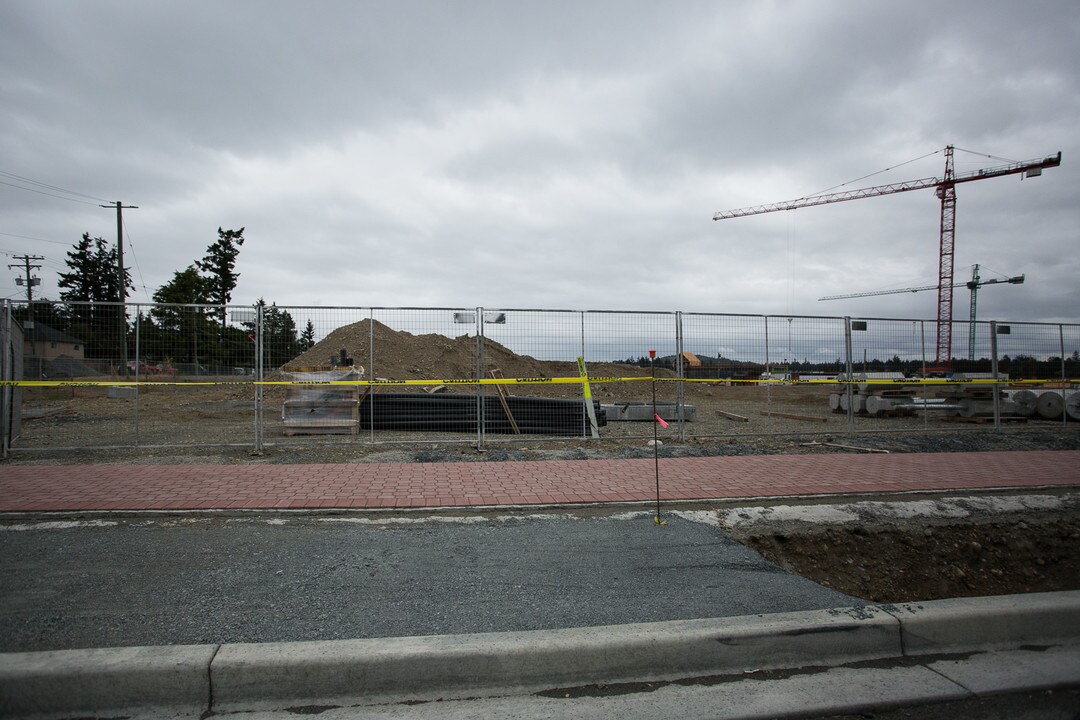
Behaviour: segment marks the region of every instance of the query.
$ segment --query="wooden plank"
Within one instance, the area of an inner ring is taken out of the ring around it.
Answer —
[[[494,387],[496,388],[500,404],[515,434],[521,435],[521,432],[512,413],[507,401],[507,395],[503,385],[497,383]],[[500,379],[503,377],[501,372],[498,368],[489,370],[490,376],[494,379]]]
[[[813,416],[807,416],[788,413],[777,412],[761,411],[759,415],[767,417],[771,416],[775,417],[812,422],[819,422],[824,423],[828,421],[828,418]]]
[[[991,424],[995,422],[993,416],[980,416],[970,417],[951,416],[947,417],[937,417],[938,420],[944,422],[975,424]],[[1000,416],[1000,422],[1027,423],[1029,418],[1019,416]]]
[[[751,420],[747,417],[720,410],[715,411],[720,415],[726,418],[742,422],[748,422]]]

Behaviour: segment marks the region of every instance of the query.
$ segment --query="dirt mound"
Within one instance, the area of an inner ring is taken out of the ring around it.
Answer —
[[[763,536],[751,539],[748,543],[773,562],[821,584],[853,596],[877,602],[903,602],[934,599],[1080,589],[1080,512],[1045,518],[1034,512],[1019,521],[992,522],[976,525],[964,523],[934,527],[918,527],[916,523],[896,529],[860,528],[833,528],[820,534]]]
[[[465,335],[453,338],[438,334],[414,335],[408,332],[395,330],[377,321],[365,320],[337,328],[321,341],[282,367],[286,372],[327,366],[344,349],[356,364],[366,366],[366,376],[399,380],[430,379],[462,379],[475,377],[477,366],[477,344],[475,336]],[[542,361],[526,355],[519,355],[497,342],[485,338],[483,348],[485,377],[491,369],[499,369],[505,377],[555,377],[578,376],[577,363],[562,361]],[[588,367],[590,375],[642,376],[649,373],[648,369],[627,365],[606,363]]]

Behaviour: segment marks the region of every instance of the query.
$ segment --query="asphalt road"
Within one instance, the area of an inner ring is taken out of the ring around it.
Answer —
[[[650,514],[632,516],[473,516],[434,520],[412,515],[362,521],[344,516],[279,515],[233,518],[183,515],[57,523],[30,523],[9,518],[0,522],[0,652],[116,646],[319,640],[541,629],[783,612],[863,603],[784,571],[708,524],[669,514],[665,526],[656,526]]]

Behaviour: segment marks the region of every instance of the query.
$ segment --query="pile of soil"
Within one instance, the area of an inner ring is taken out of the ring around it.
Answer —
[[[282,367],[287,372],[326,367],[343,351],[358,365],[366,366],[366,376],[402,380],[446,378],[466,379],[474,377],[477,369],[477,344],[475,336],[465,335],[454,338],[439,334],[414,335],[403,331],[397,331],[377,321],[365,320],[337,328],[321,341]],[[542,361],[527,355],[519,355],[497,342],[485,337],[483,345],[484,371],[498,369],[506,378],[525,377],[559,377],[576,376],[579,370],[574,362]],[[625,364],[603,363],[589,366],[588,371],[592,376],[643,376],[649,374],[649,369]],[[574,386],[574,391],[580,394],[580,387]]]
[[[828,587],[859,598],[882,603],[1065,590],[1080,590],[1080,511],[1053,513],[1029,513],[1020,518],[974,522],[940,522],[912,521],[880,528],[871,524],[852,527],[832,527],[800,534],[773,534],[738,538],[778,565]]]

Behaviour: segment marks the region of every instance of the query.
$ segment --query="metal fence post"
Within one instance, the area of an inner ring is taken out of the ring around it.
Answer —
[[[684,382],[685,370],[683,353],[684,347],[682,312],[676,310],[675,317],[676,351],[676,368],[677,378],[676,389],[677,429],[677,438],[679,442],[684,442],[685,438]]]
[[[580,339],[579,356],[583,364],[578,367],[588,367],[583,363],[587,363],[585,332],[585,311],[579,311]],[[582,438],[592,437],[593,428],[590,424],[589,413],[586,409],[582,414]],[[582,387],[583,403],[591,402],[592,401],[584,396],[584,384]],[[596,431],[598,437],[598,428]]]
[[[769,333],[769,316],[763,316],[765,333],[764,331],[765,352],[766,390],[767,432],[771,435],[773,428],[773,421],[771,401],[771,389],[773,384],[771,380],[770,354]]]
[[[369,365],[368,363],[369,380],[373,380],[376,378],[375,369],[374,308],[369,308]],[[375,407],[374,386],[369,384],[365,398],[368,400],[369,430],[369,442],[374,445],[375,439],[375,423],[374,419]]]
[[[12,336],[12,320],[11,305],[9,299],[4,299],[2,306],[3,315],[0,319],[0,368],[0,379],[6,381],[15,380],[12,370],[13,341]],[[2,459],[7,459],[9,454],[14,412],[13,403],[14,392],[13,387],[5,384],[0,390],[0,434],[2,434]]]
[[[140,442],[140,386],[136,385],[134,389],[134,436],[135,446],[139,448]],[[140,364],[141,352],[140,332],[141,334],[141,310],[136,305],[135,328],[135,360],[137,368]]]
[[[256,312],[255,373],[256,382],[254,395],[255,417],[255,452],[259,453],[263,452],[263,387],[260,383],[264,381],[264,369],[263,365],[264,351],[264,304],[256,304],[255,308]]]
[[[993,393],[992,400],[993,404],[994,426],[995,430],[1001,430],[1000,396],[999,379],[999,368],[997,338],[997,325],[996,321],[990,321],[989,326],[990,338],[991,368],[993,383]]]
[[[1065,385],[1066,377],[1065,354],[1065,349],[1063,329],[1063,325],[1059,323],[1059,340],[1061,364],[1062,396],[1064,401],[1066,398]],[[1063,409],[1062,416],[1062,426],[1066,427],[1068,423],[1068,412]]]
[[[477,347],[477,362],[475,379],[482,380],[484,376],[484,320],[482,307],[476,307],[475,312]],[[478,384],[476,397],[477,417],[477,452],[484,452],[484,408],[483,385]]]
[[[854,409],[853,376],[852,344],[851,327],[851,319],[848,315],[844,317],[845,339],[845,354],[846,388],[845,393],[847,400],[847,409],[848,435],[854,435]]]

